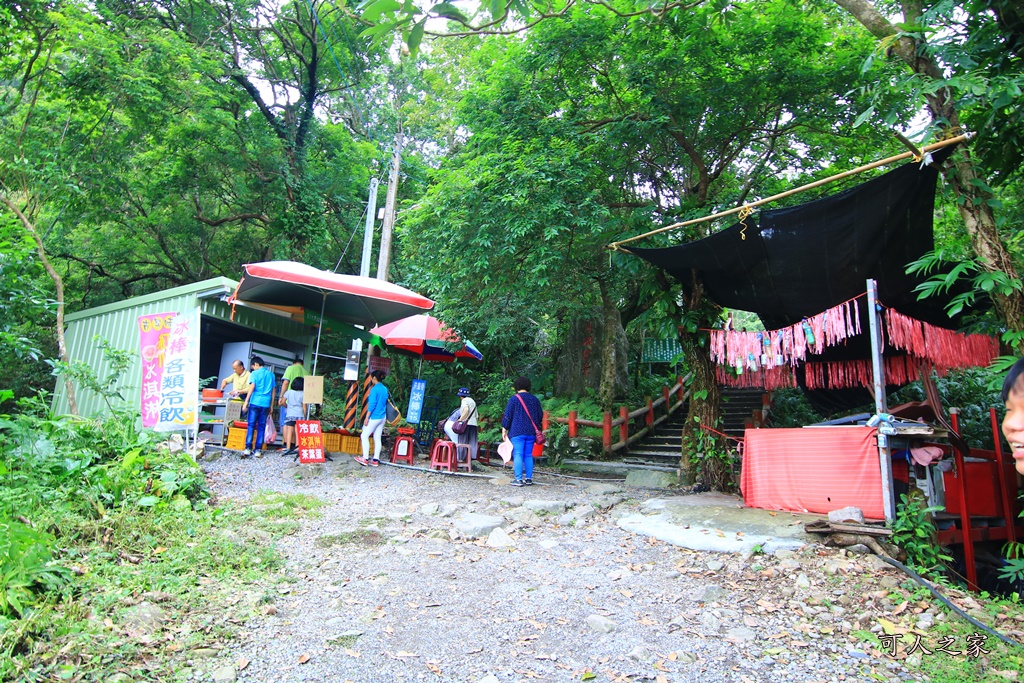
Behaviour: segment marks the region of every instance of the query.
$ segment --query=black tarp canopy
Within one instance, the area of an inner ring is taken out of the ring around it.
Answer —
[[[924,278],[906,273],[907,265],[934,248],[932,225],[938,165],[952,152],[952,145],[932,153],[933,164],[908,163],[841,193],[792,207],[763,211],[701,240],[664,248],[622,247],[670,273],[688,289],[691,285],[691,273],[695,270],[709,298],[722,306],[757,313],[768,330],[790,325],[864,293],[869,277],[878,283],[878,301],[909,316],[941,327],[956,329],[958,320],[949,318],[944,308],[956,291],[944,296],[919,300],[915,288]],[[816,406],[827,411],[869,403],[866,390],[842,390],[826,396],[809,396]],[[870,358],[866,333],[843,346],[830,348],[816,358],[824,361]]]

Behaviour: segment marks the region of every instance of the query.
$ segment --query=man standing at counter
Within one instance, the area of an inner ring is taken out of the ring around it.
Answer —
[[[262,449],[265,436],[267,418],[270,412],[273,392],[276,380],[273,372],[264,366],[263,358],[254,355],[251,360],[252,371],[250,375],[250,381],[243,406],[243,411],[247,411],[247,431],[245,445],[242,457],[246,458],[255,453],[257,458],[262,457]],[[253,440],[254,429],[256,433]]]
[[[236,359],[232,364],[233,374],[223,380],[220,386],[222,392],[230,382],[232,385],[232,389],[229,393],[229,397],[237,397],[245,393],[248,387],[250,378],[250,373],[246,370],[241,360]]]

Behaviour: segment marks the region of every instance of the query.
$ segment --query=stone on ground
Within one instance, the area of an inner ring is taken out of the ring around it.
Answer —
[[[212,680],[216,683],[232,683],[236,681],[237,675],[235,668],[233,666],[227,665],[228,666],[223,666],[215,670],[212,674]]]
[[[678,475],[673,472],[667,472],[655,470],[632,470],[627,476],[625,484],[631,486],[647,488],[668,488],[679,485],[680,481]]]
[[[487,545],[490,547],[499,548],[510,547],[516,545],[513,540],[501,527],[497,527],[490,532],[487,538]]]
[[[606,617],[599,615],[593,614],[586,617],[586,623],[591,630],[601,633],[612,633],[616,628],[616,624]]]
[[[526,500],[523,504],[524,507],[538,514],[544,514],[555,515],[564,513],[567,508],[566,503],[561,501],[539,500]]]
[[[828,513],[829,521],[833,523],[847,523],[864,524],[865,520],[862,510],[857,507],[849,506],[841,509],[833,510]]]
[[[454,526],[462,536],[471,539],[487,537],[493,530],[502,526],[505,522],[504,518],[500,517],[467,512],[461,514],[454,522]]]
[[[504,512],[504,517],[510,521],[516,522],[531,526],[539,526],[543,523],[540,517],[534,511],[524,507],[518,507]]]

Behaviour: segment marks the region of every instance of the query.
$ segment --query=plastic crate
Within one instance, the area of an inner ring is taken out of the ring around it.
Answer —
[[[323,436],[324,447],[327,452],[342,452],[342,442],[343,436],[339,434],[324,431]]]
[[[360,455],[362,454],[360,437],[338,435],[340,438],[340,452],[356,455]]]
[[[245,441],[247,430],[239,428],[230,428],[228,437],[226,447],[233,450],[243,450],[245,447]]]

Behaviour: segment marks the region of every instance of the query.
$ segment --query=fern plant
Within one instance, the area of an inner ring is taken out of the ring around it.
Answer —
[[[66,569],[52,563],[52,550],[53,538],[20,522],[0,522],[0,614],[8,615],[13,613],[21,617],[36,600],[36,594],[58,588],[68,581],[70,574]]]

